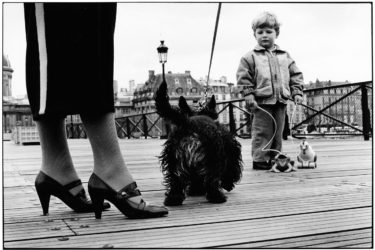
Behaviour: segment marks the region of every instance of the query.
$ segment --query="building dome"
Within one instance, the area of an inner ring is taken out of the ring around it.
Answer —
[[[13,69],[11,67],[10,61],[8,57],[8,56],[3,55],[2,63],[3,67],[3,70],[6,71],[13,72]]]

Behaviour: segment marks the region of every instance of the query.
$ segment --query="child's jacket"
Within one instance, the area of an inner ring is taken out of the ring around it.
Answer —
[[[240,64],[237,71],[237,85],[244,85],[243,91],[245,96],[253,93],[258,104],[274,104],[278,101],[282,103],[286,103],[288,98],[292,98],[296,95],[303,95],[303,76],[301,71],[297,67],[294,61],[286,51],[281,49],[276,45],[276,49],[271,52],[258,45],[254,49],[243,56],[240,61]]]

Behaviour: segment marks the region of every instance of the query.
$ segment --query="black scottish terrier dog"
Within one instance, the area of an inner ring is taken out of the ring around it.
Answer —
[[[167,90],[167,86],[166,82],[162,82],[155,94],[155,102],[157,113],[162,117],[168,120],[175,126],[165,143],[160,157],[161,163],[161,167],[164,177],[164,183],[167,188],[166,197],[164,201],[165,205],[172,206],[181,205],[186,197],[186,195],[206,195],[206,199],[210,202],[215,203],[221,203],[226,202],[227,198],[223,193],[222,189],[229,191],[233,189],[235,184],[239,182],[242,176],[243,162],[242,164],[241,145],[227,129],[216,120],[218,115],[215,109],[216,103],[214,95],[205,105],[195,109],[189,107],[185,99],[182,95],[179,100],[179,107],[174,107],[170,105]]]

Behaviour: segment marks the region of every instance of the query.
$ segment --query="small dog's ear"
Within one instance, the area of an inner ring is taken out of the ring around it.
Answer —
[[[215,109],[216,106],[216,102],[215,97],[213,94],[210,100],[207,105],[209,109]]]
[[[192,112],[186,101],[186,99],[182,96],[180,96],[179,101],[179,107],[183,113],[188,114],[188,116],[191,116],[192,114]]]

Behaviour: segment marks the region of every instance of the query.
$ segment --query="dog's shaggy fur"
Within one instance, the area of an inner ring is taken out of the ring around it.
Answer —
[[[189,107],[184,97],[181,96],[179,100],[179,108],[170,106],[167,90],[167,85],[164,81],[159,87],[155,95],[155,103],[158,114],[162,117],[169,120],[175,126],[164,145],[160,158],[161,162],[161,168],[164,175],[164,182],[167,188],[166,196],[164,204],[170,206],[177,205],[181,205],[187,195],[205,195],[208,201],[214,203],[220,203],[225,202],[227,198],[223,193],[222,189],[229,191],[233,189],[235,184],[239,182],[241,178],[243,169],[241,151],[241,146],[237,140],[219,123],[214,120],[219,116],[215,110],[216,104],[214,96],[211,97],[210,101],[203,106],[195,110]]]

